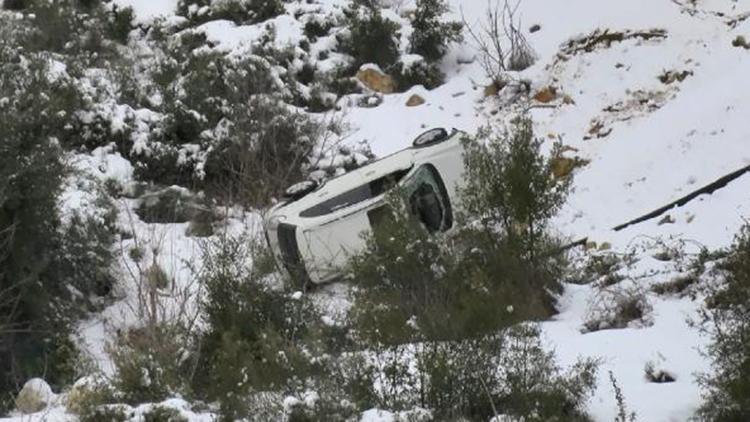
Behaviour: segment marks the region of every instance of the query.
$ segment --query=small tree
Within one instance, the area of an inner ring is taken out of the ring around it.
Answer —
[[[430,62],[435,62],[441,59],[445,53],[450,42],[457,42],[462,40],[462,23],[458,22],[445,22],[441,20],[442,15],[450,10],[445,0],[417,0],[417,7],[412,22],[413,32],[409,39],[410,43],[410,52],[416,54],[420,55]]]
[[[726,259],[720,264],[719,269],[724,281],[709,293],[704,311],[705,322],[703,326],[704,332],[711,336],[712,342],[707,349],[707,354],[712,360],[713,373],[703,375],[698,379],[704,389],[704,402],[697,414],[698,420],[715,421],[740,421],[750,419],[750,223],[740,230]]]
[[[262,240],[245,236],[234,237],[224,234],[215,241],[203,245],[203,268],[198,277],[206,292],[201,305],[207,323],[205,332],[200,336],[200,354],[192,386],[198,396],[220,402],[222,416],[232,420],[250,416],[257,410],[251,407],[252,395],[262,391],[287,392],[295,381],[302,382],[316,370],[311,358],[317,355],[316,344],[309,340],[319,318],[307,299],[299,292],[290,291],[288,286],[274,287],[272,259]]]
[[[108,291],[111,280],[107,274],[111,260],[111,233],[94,233],[86,225],[72,229],[63,225],[58,210],[58,201],[68,169],[61,160],[64,154],[58,141],[67,130],[80,99],[73,81],[65,73],[52,76],[47,55],[30,53],[22,46],[17,37],[26,33],[12,22],[1,21],[0,26],[0,395],[6,397],[30,377],[43,376],[56,388],[72,381],[78,351],[71,340],[72,324],[90,304],[90,299]],[[102,232],[106,231],[106,225],[101,225]]]
[[[349,8],[345,10],[346,26],[350,35],[342,41],[344,51],[354,57],[354,67],[359,68],[362,64],[371,63],[376,64],[386,71],[397,62],[399,55],[399,24],[384,17],[377,2],[360,0],[353,2]]]
[[[465,179],[468,183],[462,193],[466,211],[470,215],[479,217],[489,227],[499,227],[505,239],[516,247],[519,254],[528,261],[537,264],[550,252],[548,243],[551,239],[547,234],[548,222],[565,202],[571,181],[567,178],[559,179],[554,177],[552,159],[554,152],[546,159],[541,153],[542,140],[534,137],[532,120],[524,115],[513,120],[509,131],[493,134],[485,127],[476,138],[465,138]],[[555,149],[561,148],[556,144]]]

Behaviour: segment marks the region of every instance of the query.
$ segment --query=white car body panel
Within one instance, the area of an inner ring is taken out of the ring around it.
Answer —
[[[436,144],[410,148],[400,151],[331,180],[299,199],[279,204],[272,208],[264,220],[264,225],[269,245],[278,263],[295,277],[302,277],[314,283],[323,283],[341,277],[350,257],[364,249],[366,245],[365,237],[372,231],[368,212],[382,205],[388,189],[363,200],[358,194],[370,195],[380,179],[393,173],[405,174],[396,184],[403,187],[418,170],[426,164],[432,165],[442,179],[449,202],[447,209],[452,211],[451,216],[459,209],[458,193],[463,177],[463,149],[461,144],[462,132],[455,130],[444,140]],[[351,203],[346,200],[351,192]],[[335,204],[332,208],[327,204]]]

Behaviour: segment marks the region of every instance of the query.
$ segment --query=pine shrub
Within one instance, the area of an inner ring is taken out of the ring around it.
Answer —
[[[705,323],[702,329],[713,339],[706,351],[712,362],[712,372],[701,376],[699,381],[704,390],[704,401],[696,416],[698,420],[715,421],[740,421],[750,419],[750,225],[745,225],[738,234],[727,256],[718,267],[723,279],[721,284],[709,292],[704,311]]]
[[[79,100],[69,77],[63,73],[50,79],[50,60],[46,55],[27,52],[18,42],[15,25],[2,23],[0,41],[0,269],[0,395],[5,396],[14,393],[28,378],[43,376],[56,390],[74,379],[78,350],[70,339],[76,319],[93,304],[93,299],[107,293],[111,283],[110,271],[112,234],[104,221],[97,226],[83,222],[83,227],[64,226],[59,215],[58,201],[68,170],[62,161],[64,155],[59,142],[71,120]]]
[[[216,241],[204,244],[203,265],[200,280],[206,292],[201,305],[208,326],[200,340],[201,350],[193,384],[194,391],[201,397],[219,402],[222,417],[233,420],[252,415],[256,409],[252,408],[254,395],[261,391],[285,392],[297,382],[304,380],[316,372],[316,364],[310,359],[318,353],[317,345],[308,341],[315,330],[313,325],[319,318],[306,297],[285,287],[272,286],[273,275],[261,265],[255,265],[253,261],[262,261],[266,249],[262,242],[245,236],[231,237],[225,235]]]
[[[376,64],[386,71],[397,62],[399,55],[399,32],[400,26],[395,22],[388,19],[383,16],[379,5],[361,1],[355,1],[345,12],[345,23],[348,30],[348,37],[340,40],[344,51],[354,58],[354,68],[358,69],[362,65],[368,63]]]
[[[412,22],[413,32],[409,39],[411,53],[421,55],[430,63],[438,62],[445,54],[448,44],[452,42],[458,42],[462,40],[462,24],[458,22],[446,22],[440,18],[449,11],[449,7],[445,0],[417,0],[415,13]]]
[[[441,85],[444,81],[444,76],[438,65],[434,63],[430,63],[426,61],[419,56],[412,56],[416,60],[410,63],[405,63],[401,60],[393,67],[392,74],[400,91],[405,91],[416,85],[421,85],[428,89],[433,89]]]
[[[502,237],[508,241],[521,258],[533,264],[539,270],[545,270],[541,264],[554,254],[554,240],[548,234],[548,223],[565,202],[572,180],[553,177],[553,158],[560,145],[555,145],[551,154],[546,157],[541,153],[543,140],[534,137],[532,120],[525,116],[520,116],[513,121],[508,131],[492,134],[486,128],[481,131],[477,138],[465,138],[465,179],[467,183],[463,191],[463,201],[467,214],[481,220],[486,227],[495,226],[500,228]]]

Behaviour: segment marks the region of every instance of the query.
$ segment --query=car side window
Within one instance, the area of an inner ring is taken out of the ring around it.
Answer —
[[[433,165],[427,164],[419,168],[407,185],[408,200],[410,209],[413,215],[418,218],[423,225],[431,232],[445,231],[452,226],[452,215],[449,198],[441,177]]]
[[[301,212],[299,216],[306,217],[317,217],[330,214],[338,210],[364,201],[378,196],[390,190],[409,172],[410,168],[396,171],[333,197]]]

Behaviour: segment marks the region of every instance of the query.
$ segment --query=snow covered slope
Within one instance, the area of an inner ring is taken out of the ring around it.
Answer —
[[[632,256],[632,263],[619,272],[626,282],[641,289],[651,309],[643,320],[626,328],[585,332],[584,325],[596,309],[597,289],[590,285],[567,284],[560,301],[560,314],[543,324],[545,337],[563,367],[571,364],[580,356],[602,358],[597,390],[588,405],[595,421],[613,421],[617,411],[609,370],[617,380],[629,407],[643,421],[687,421],[702,399],[694,375],[709,366],[699,352],[706,342],[688,322],[695,317],[701,299],[655,294],[648,288],[687,274],[685,260],[654,258],[667,249],[680,247],[687,256],[698,253],[700,244],[711,249],[727,246],[745,219],[750,218],[750,173],[709,195],[704,195],[655,219],[615,232],[612,228],[670,202],[726,174],[750,164],[750,51],[731,44],[739,36],[750,37],[750,0],[699,0],[694,7],[689,0],[569,0],[565,1],[523,0],[518,11],[525,32],[539,59],[532,67],[511,76],[530,81],[531,94],[552,86],[557,94],[550,102],[529,102],[537,135],[570,147],[566,153],[587,163],[574,171],[574,187],[568,202],[555,221],[555,227],[571,239],[587,238],[614,254]],[[438,126],[454,127],[471,132],[486,124],[502,122],[511,108],[496,96],[485,97],[484,88],[488,83],[469,38],[462,44],[452,46],[442,64],[448,82],[432,91],[417,86],[407,92],[387,95],[378,107],[364,108],[344,104],[341,113],[351,126],[350,142],[366,141],[379,157],[410,145],[412,138],[427,128]],[[167,245],[157,259],[191,298],[200,293],[189,282],[186,263],[197,260],[197,244],[184,235],[185,225],[146,224],[136,219],[130,223],[141,239],[158,239]],[[106,372],[110,370],[103,346],[117,329],[129,326],[134,316],[123,300],[81,326],[82,340]],[[224,50],[240,55],[262,32],[259,26],[238,26],[223,20],[202,25],[202,30]],[[302,25],[294,19],[294,8],[317,7],[324,11],[340,6],[344,0],[318,0],[309,5],[289,4],[289,14],[274,18],[278,43],[298,43]],[[170,15],[176,4],[173,0],[116,0],[119,4],[133,6],[140,21]],[[454,17],[478,26],[486,16],[484,0],[451,0]],[[346,287],[333,284],[320,290],[318,300],[334,314],[345,308]],[[111,167],[115,177],[130,178],[132,171],[112,154],[102,152],[89,157],[91,169]],[[643,369],[650,363],[674,375],[675,382],[660,384],[647,382]],[[257,216],[231,212],[236,227],[257,226]],[[588,41],[604,34],[615,34],[614,40],[579,49],[571,40]],[[406,101],[415,92],[427,100],[421,106],[407,108]],[[65,420],[60,409],[36,416],[42,420]],[[124,265],[121,289],[126,297],[131,287]],[[413,1],[397,2],[404,11]],[[526,29],[535,24],[541,28],[532,34]],[[124,215],[132,204],[122,203]]]

